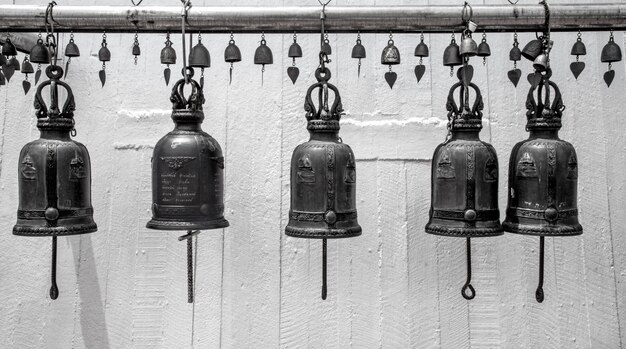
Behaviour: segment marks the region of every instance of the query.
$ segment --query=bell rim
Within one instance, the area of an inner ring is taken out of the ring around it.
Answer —
[[[362,230],[361,226],[357,224],[355,227],[345,228],[304,228],[290,227],[289,225],[285,227],[285,235],[292,237],[298,238],[317,239],[335,239],[355,237],[362,235]]]
[[[473,237],[485,237],[502,236],[504,233],[502,226],[498,221],[483,221],[480,223],[487,223],[494,222],[498,224],[493,227],[473,227],[469,228],[463,227],[445,227],[438,224],[431,223],[429,222],[425,227],[425,232],[434,235],[450,237],[464,237],[468,238]]]
[[[97,224],[93,221],[92,223],[78,224],[71,225],[72,228],[64,227],[35,227],[16,224],[13,228],[13,235],[20,236],[41,237],[64,236],[79,235],[97,232]]]
[[[508,233],[523,235],[540,236],[575,236],[582,235],[583,229],[581,224],[563,225],[558,228],[544,225],[537,225],[523,224],[506,221],[502,223],[503,230]]]
[[[177,231],[184,230],[209,230],[216,229],[225,228],[230,226],[229,222],[223,217],[222,217],[208,221],[196,222],[182,221],[178,221],[170,219],[165,219],[153,218],[146,224],[146,228],[150,229],[159,230]]]

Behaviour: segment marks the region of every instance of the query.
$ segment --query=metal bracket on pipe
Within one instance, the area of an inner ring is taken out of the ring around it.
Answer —
[[[5,44],[7,37],[10,38],[12,43],[13,43],[17,50],[23,53],[29,54],[32,47],[36,44],[38,37],[36,34],[24,33],[10,33],[4,32],[0,34],[0,44]]]
[[[464,25],[459,17],[459,6],[333,6],[326,9],[327,18],[325,22],[326,29],[335,33],[361,33],[415,32],[448,33],[454,30],[460,31]],[[191,30],[219,33],[250,33],[254,32],[279,33],[319,33],[319,7],[234,7],[195,7],[187,19]],[[127,33],[142,32],[176,32],[181,30],[180,8],[171,6],[59,6],[54,6],[55,29],[60,32],[123,32]],[[605,30],[626,30],[626,4],[575,4],[550,6],[552,31]],[[486,32],[513,31],[540,31],[545,23],[544,9],[542,5],[508,5],[474,5],[474,20]],[[42,31],[47,6],[19,5],[0,5],[0,22],[5,29],[15,32],[35,32]]]

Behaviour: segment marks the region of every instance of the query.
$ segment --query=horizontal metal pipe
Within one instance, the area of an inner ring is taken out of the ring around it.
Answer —
[[[454,6],[357,6],[343,7],[327,6],[326,11],[326,29],[333,33],[350,32],[448,32],[462,29],[461,15],[462,5]],[[276,33],[307,32],[319,32],[321,7],[192,7],[188,13],[189,30],[211,32],[272,32]],[[146,6],[60,6],[54,6],[52,13],[57,31],[94,32],[155,32],[180,31],[182,7]],[[571,4],[571,5],[550,5],[551,26],[554,31],[626,29],[626,4]],[[538,31],[544,26],[544,8],[540,5],[475,5],[473,9],[473,21],[478,23],[480,31]],[[18,31],[44,31],[46,6],[14,5],[0,5],[0,30]]]

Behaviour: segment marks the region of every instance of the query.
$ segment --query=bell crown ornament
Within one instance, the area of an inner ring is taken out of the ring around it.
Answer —
[[[526,102],[527,130],[538,130],[543,129],[552,130],[556,130],[560,129],[562,125],[561,121],[563,111],[565,108],[562,101],[562,96],[558,87],[550,78],[552,73],[550,68],[541,74],[541,82],[535,87],[531,87],[528,93]]]

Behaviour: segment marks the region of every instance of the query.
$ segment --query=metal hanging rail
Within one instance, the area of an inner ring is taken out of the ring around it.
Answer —
[[[348,7],[330,6],[326,8],[326,30],[336,33],[361,32],[383,33],[394,32],[448,32],[462,29],[461,13],[462,5],[452,6],[352,6]],[[188,28],[195,31],[236,33],[255,32],[292,33],[319,32],[321,7],[192,7],[188,13]],[[53,7],[53,16],[56,30],[63,32],[135,32],[178,32],[181,28],[181,7],[169,6],[58,6]],[[626,29],[626,4],[571,4],[571,5],[550,5],[551,25],[553,31]],[[544,23],[544,8],[540,5],[507,5],[473,5],[473,20],[479,24],[481,29],[489,32],[508,31],[539,31]],[[22,32],[44,31],[46,6],[12,5],[0,5],[0,29],[5,31]]]

